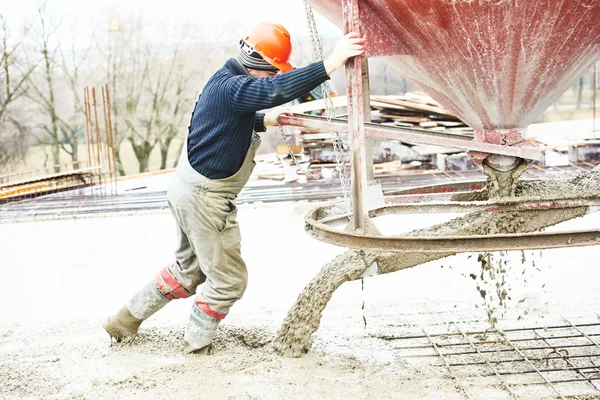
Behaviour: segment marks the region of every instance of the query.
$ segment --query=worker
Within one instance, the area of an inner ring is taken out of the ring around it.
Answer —
[[[342,67],[348,58],[364,54],[365,40],[355,33],[350,33],[338,40],[332,54],[326,59],[301,68],[293,68],[289,61],[292,49],[289,32],[279,24],[262,23],[255,27],[240,43],[239,56],[230,59],[207,82],[195,105],[174,180],[168,191],[168,204],[177,224],[178,240],[174,262],[158,272],[154,279],[130,299],[115,315],[108,318],[103,326],[110,336],[118,341],[128,342],[135,338],[140,324],[172,300],[189,297],[196,294],[184,336],[183,348],[186,353],[209,353],[218,324],[225,318],[233,304],[242,297],[247,285],[247,269],[241,254],[241,238],[235,199],[248,180],[255,164],[253,160],[260,141],[256,132],[264,132],[267,126],[276,126],[283,109],[276,109],[266,114],[258,111],[283,105],[308,92],[328,79],[333,71]]]

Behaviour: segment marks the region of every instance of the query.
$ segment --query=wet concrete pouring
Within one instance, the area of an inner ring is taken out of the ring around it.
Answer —
[[[346,250],[314,241],[303,232],[302,216],[311,205],[290,204],[240,207],[244,254],[250,272],[250,285],[244,298],[234,308],[217,335],[214,354],[203,357],[182,355],[181,343],[190,303],[185,300],[175,302],[141,326],[140,335],[131,345],[112,345],[99,325],[105,316],[169,260],[174,240],[171,216],[164,214],[104,219],[51,221],[0,225],[0,243],[12,244],[1,251],[0,268],[8,282],[25,282],[7,287],[5,295],[17,300],[0,304],[1,377],[0,398],[162,398],[174,394],[210,398],[386,398],[505,399],[599,398],[595,375],[600,363],[597,335],[600,271],[591,264],[599,255],[597,247],[529,252],[508,252],[492,258],[476,254],[463,254],[441,259],[421,255],[402,258],[379,257],[379,268],[387,272],[426,263],[394,274],[356,280],[365,268],[365,253],[358,255],[343,274],[333,267],[316,274],[328,261],[347,258]],[[380,230],[430,231],[439,235],[477,228],[477,217],[446,216],[447,222],[439,222],[439,216],[404,216],[388,219]],[[291,326],[284,336],[293,338],[296,327],[305,330],[292,341],[300,358],[281,357],[276,351],[285,352],[280,339],[287,312],[303,302],[295,297],[306,287],[308,301],[298,312],[314,322]],[[579,214],[566,216],[557,212],[555,229],[600,223],[596,214],[569,220]],[[495,229],[535,229],[535,218],[517,218],[515,224],[487,224]],[[597,190],[596,180],[573,182]],[[492,315],[497,319],[494,330],[489,330]],[[499,280],[505,284],[499,291],[493,285]],[[14,237],[28,237],[28,241],[14,241]]]

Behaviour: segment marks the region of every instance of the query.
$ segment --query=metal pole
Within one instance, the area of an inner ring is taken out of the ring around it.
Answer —
[[[594,141],[596,138],[596,101],[597,79],[597,63],[594,63],[593,78],[593,135]]]
[[[108,169],[107,178],[107,182],[111,188],[111,194],[112,192],[112,172],[111,168],[112,164],[111,159],[110,143],[110,139],[108,133],[108,123],[106,105],[106,101],[105,86],[101,86],[102,98],[102,102],[104,122],[104,128],[106,148],[106,158]]]
[[[348,106],[348,121],[351,140],[352,203],[353,218],[350,226],[357,231],[365,231],[365,223],[368,213],[366,209],[363,195],[365,192],[368,181],[367,175],[366,152],[366,144],[364,128],[363,85],[361,62],[361,57],[352,57],[345,63]],[[342,0],[343,10],[344,32],[361,32],[358,9],[358,0]]]
[[[89,110],[89,92],[88,87],[84,87],[84,109],[86,121],[86,138],[88,150],[88,167],[92,167],[92,156],[91,152],[92,152],[91,142],[90,121],[90,117],[88,112]]]
[[[107,83],[106,85],[107,110],[108,112],[108,133],[110,137],[111,144],[112,160],[112,164],[111,169],[113,170],[114,178],[114,189],[115,195],[117,192],[117,176],[116,159],[115,144],[113,132],[112,128],[111,109],[111,104],[110,100],[109,87]]]
[[[101,137],[98,120],[97,105],[95,86],[92,89],[92,97],[94,109],[94,115],[96,130],[97,157],[98,167],[100,168],[99,179],[100,180],[99,184],[102,185],[102,174],[101,151],[101,143],[102,145]]]
[[[362,58],[361,60],[362,78],[363,98],[363,102],[364,122],[371,122],[370,90],[369,71],[369,64],[367,58]],[[374,138],[366,137],[366,160],[367,180],[368,180],[367,184],[374,180],[373,147]]]
[[[91,101],[89,87],[85,87],[85,91],[87,95],[86,113],[88,122],[90,151],[89,152],[89,167],[92,167],[94,161],[96,157],[96,146],[94,138],[92,117],[91,110]],[[97,183],[97,176],[95,173],[93,176],[93,182],[92,186],[95,186]],[[91,189],[91,193],[93,193],[93,189]]]
[[[89,87],[86,87],[87,93],[88,102],[87,105],[87,110],[86,111],[88,115],[89,125],[90,136],[91,154],[91,162],[95,162],[96,154],[96,148],[94,135],[93,130],[93,125],[91,109],[91,98],[89,90]],[[90,167],[92,166],[90,163]]]

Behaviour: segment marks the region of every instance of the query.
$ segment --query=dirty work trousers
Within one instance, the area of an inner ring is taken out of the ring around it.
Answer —
[[[167,194],[169,206],[176,220],[178,233],[178,244],[175,252],[176,262],[167,267],[169,274],[162,274],[169,280],[171,275],[177,282],[172,282],[169,286],[180,285],[178,297],[185,297],[197,293],[196,302],[201,310],[210,315],[219,318],[224,318],[233,304],[242,297],[247,285],[247,271],[245,263],[241,256],[241,238],[239,226],[237,222],[237,209],[234,201],[250,177],[255,164],[253,160],[261,141],[255,133],[242,167],[235,175],[224,179],[210,179],[203,176],[193,169],[189,163],[187,155],[187,139],[178,164],[175,178]]]

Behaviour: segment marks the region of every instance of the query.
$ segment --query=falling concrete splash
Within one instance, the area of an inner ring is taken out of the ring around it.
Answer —
[[[333,293],[345,282],[358,279],[368,266],[376,262],[379,275],[390,273],[456,254],[452,252],[446,253],[383,253],[355,250],[348,250],[324,266],[317,276],[306,286],[288,313],[272,344],[274,350],[283,355],[290,357],[298,357],[306,353],[312,344],[312,335],[319,327],[322,313]],[[410,232],[407,236],[439,236],[505,234],[534,232],[589,213],[588,207],[564,209],[517,211],[492,213],[478,212],[469,214],[435,226]],[[596,169],[572,179],[564,180],[519,183],[516,188],[517,196],[525,198],[561,198],[572,195],[580,197],[600,196],[600,170]]]

